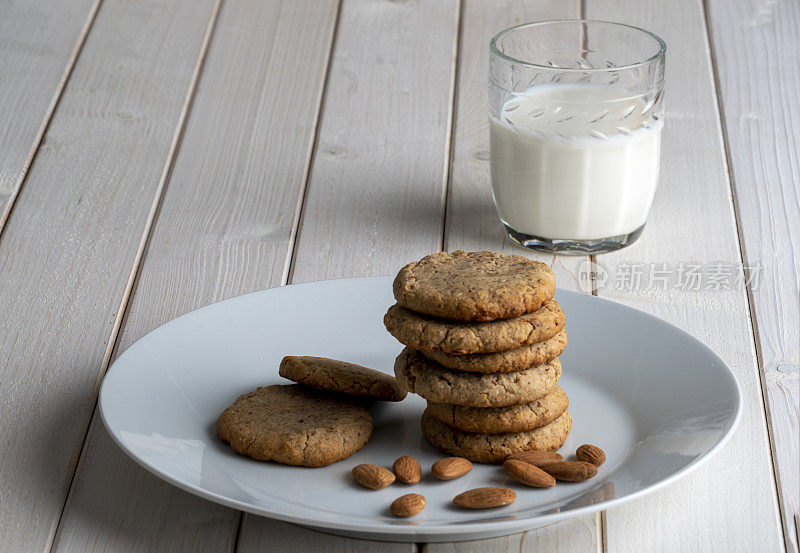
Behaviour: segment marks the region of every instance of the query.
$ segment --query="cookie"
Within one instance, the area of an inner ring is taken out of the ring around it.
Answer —
[[[533,402],[505,407],[483,408],[428,402],[427,411],[430,415],[456,429],[470,432],[491,434],[528,431],[551,423],[567,409],[569,402],[566,393],[557,385],[552,391]]]
[[[441,252],[426,256],[422,260],[408,264],[399,271],[393,283],[394,296],[399,304],[407,309],[437,317],[462,321],[487,321],[514,317],[537,310],[545,302],[553,297],[555,289],[555,277],[548,265],[520,256],[485,251],[479,252],[465,252],[460,250],[451,253]]]
[[[525,432],[494,434],[464,432],[453,428],[435,418],[427,410],[423,413],[421,424],[423,434],[430,444],[440,451],[452,455],[466,458],[473,462],[492,463],[503,462],[507,456],[513,453],[530,450],[555,451],[563,445],[571,428],[572,420],[567,410],[550,424]]]
[[[384,318],[384,326],[396,339],[405,345],[419,350],[440,352],[456,355],[499,352],[544,341],[552,337],[564,328],[565,316],[557,300],[548,300],[538,310],[512,318],[480,323],[462,323],[444,319],[439,319],[409,310],[397,304],[390,307]]]
[[[394,377],[385,373],[355,364],[321,357],[301,356],[285,356],[281,362],[279,370],[280,376],[301,384],[320,388],[349,395],[364,397],[386,401],[401,401],[408,395],[399,385]]]
[[[542,342],[536,343],[505,351],[481,354],[453,355],[436,351],[427,351],[421,352],[428,358],[448,368],[463,371],[482,373],[508,372],[517,371],[550,361],[560,355],[567,345],[566,330],[562,330],[554,336]]]
[[[397,358],[395,364],[395,374],[400,385],[407,391],[415,393],[432,402],[479,407],[500,407],[531,402],[547,394],[553,389],[561,375],[561,365],[558,359],[527,369],[510,373],[477,374],[446,369],[429,360],[416,350],[405,348]]]
[[[238,453],[263,461],[273,461],[284,464],[312,467],[326,466],[346,458],[364,447],[371,435],[373,426],[371,415],[366,407],[334,397],[330,394],[296,385],[273,385],[242,395],[221,414],[216,424],[217,435]]]

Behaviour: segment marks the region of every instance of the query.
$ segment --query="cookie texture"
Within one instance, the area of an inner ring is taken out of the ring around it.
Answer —
[[[384,326],[399,341],[405,345],[419,350],[440,352],[456,355],[499,352],[547,340],[562,330],[565,324],[565,316],[558,302],[554,300],[549,300],[535,311],[511,318],[479,323],[466,323],[436,318],[412,311],[397,304],[391,306],[384,317]]]
[[[395,364],[395,374],[399,383],[405,390],[415,393],[432,402],[479,407],[500,407],[531,402],[547,394],[553,389],[561,375],[561,365],[558,359],[527,369],[510,373],[477,374],[446,369],[429,360],[416,350],[405,348],[397,358]]]
[[[427,412],[432,416],[452,427],[467,432],[495,434],[502,433],[527,431],[549,424],[562,415],[569,405],[569,401],[565,392],[557,385],[552,391],[533,402],[505,407],[481,408],[432,402],[428,402]]]
[[[366,407],[334,397],[330,394],[296,385],[275,385],[261,388],[241,396],[221,414],[216,424],[217,435],[239,453],[263,461],[274,461],[282,464],[315,467],[326,466],[346,458],[362,448],[371,436],[373,425],[371,416]]]
[[[417,262],[412,262],[401,269],[394,280],[393,287],[394,296],[399,304],[407,309],[437,317],[462,321],[487,321],[514,317],[537,310],[545,302],[553,297],[555,289],[555,278],[548,265],[520,256],[485,251],[477,252],[465,252],[460,250],[451,253],[441,252],[427,256]]]
[[[482,373],[509,372],[521,370],[550,361],[562,353],[567,344],[566,330],[562,330],[554,336],[544,341],[509,350],[492,353],[479,354],[454,355],[436,351],[426,351],[422,352],[426,357],[448,368],[463,371]]]
[[[555,451],[563,445],[572,426],[572,420],[567,410],[550,424],[529,431],[512,433],[492,434],[463,432],[445,424],[434,417],[427,410],[423,413],[421,424],[423,435],[436,449],[448,454],[466,458],[473,462],[492,463],[503,462],[507,456],[513,453],[530,450]]]
[[[401,401],[408,395],[399,385],[395,378],[385,373],[355,364],[321,357],[303,356],[285,356],[281,362],[279,370],[280,376],[301,384],[320,388],[349,395],[364,397],[387,401]]]

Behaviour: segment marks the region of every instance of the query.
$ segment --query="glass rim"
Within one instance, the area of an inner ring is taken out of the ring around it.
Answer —
[[[636,68],[652,62],[664,57],[666,50],[666,42],[656,34],[636,26],[610,21],[586,19],[555,19],[551,20],[534,21],[520,24],[505,29],[494,35],[490,41],[490,53],[510,62],[532,67],[550,70],[564,71],[585,72],[615,71]],[[510,32],[526,27],[543,26],[555,23],[584,23],[593,24],[598,23],[631,29],[645,34],[656,40],[659,47],[658,51],[652,56],[644,60],[620,66],[597,68],[583,68],[557,67],[535,63],[518,59],[501,52],[497,46],[497,41]]]

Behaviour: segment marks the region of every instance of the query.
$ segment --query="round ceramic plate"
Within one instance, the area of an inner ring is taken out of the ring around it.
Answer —
[[[596,477],[581,483],[562,483],[547,489],[526,488],[507,479],[498,465],[478,465],[464,477],[448,482],[435,481],[428,474],[414,487],[396,484],[375,492],[353,483],[350,470],[357,464],[372,463],[388,467],[402,454],[419,459],[426,473],[433,462],[443,456],[423,440],[418,423],[426,402],[414,395],[399,403],[379,403],[373,408],[374,434],[366,447],[348,459],[324,468],[299,468],[255,461],[237,454],[215,436],[215,422],[220,412],[241,394],[266,385],[289,382],[278,376],[278,365],[283,355],[315,355],[350,361],[391,373],[394,359],[402,348],[384,329],[381,317],[393,302],[390,276],[318,282],[272,289],[237,297],[193,311],[154,330],[126,350],[110,368],[100,393],[101,418],[117,443],[141,465],[174,485],[208,499],[249,512],[344,535],[396,541],[455,541],[515,533],[605,508],[640,497],[678,479],[710,458],[729,438],[741,414],[741,393],[732,372],[714,352],[682,330],[642,312],[588,295],[559,291],[556,296],[566,315],[569,344],[562,356],[563,374],[560,384],[569,396],[573,427],[561,453],[571,455],[581,443],[594,443],[606,451],[607,459]],[[468,488],[508,484],[518,492],[515,504],[493,510],[469,511],[452,506],[452,498]],[[387,511],[392,499],[412,491],[427,497],[427,508],[414,518],[397,519]]]

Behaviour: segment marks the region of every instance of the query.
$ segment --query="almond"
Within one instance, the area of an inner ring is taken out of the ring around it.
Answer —
[[[603,464],[606,459],[605,453],[599,447],[589,444],[584,444],[579,447],[576,452],[576,458],[580,461],[588,462],[598,467]]]
[[[415,484],[421,480],[421,468],[420,463],[410,456],[402,456],[394,462],[392,469],[398,480],[407,484]]]
[[[483,487],[470,490],[457,495],[453,500],[454,504],[461,507],[473,509],[480,509],[498,507],[510,504],[514,502],[516,498],[516,494],[512,489],[501,487]]]
[[[583,461],[562,461],[562,462],[546,464],[539,467],[544,471],[553,476],[558,480],[565,481],[581,481],[589,479],[597,474],[597,467],[590,463]]]
[[[424,496],[415,493],[411,493],[402,496],[393,501],[390,506],[390,510],[395,516],[404,517],[412,516],[423,510],[426,505],[426,500]]]
[[[562,461],[563,457],[559,453],[547,451],[528,450],[514,453],[508,456],[506,460],[519,460],[539,467],[544,464],[554,463]]]
[[[395,476],[392,472],[380,466],[371,464],[362,464],[352,468],[352,473],[355,480],[363,486],[372,489],[381,489],[394,482]]]
[[[534,487],[550,487],[556,484],[555,478],[551,475],[532,464],[519,460],[506,460],[503,465],[506,474],[511,478],[520,483]]]
[[[440,480],[451,480],[462,476],[470,471],[473,465],[469,460],[459,457],[449,457],[438,461],[433,464],[431,471],[434,477]]]

